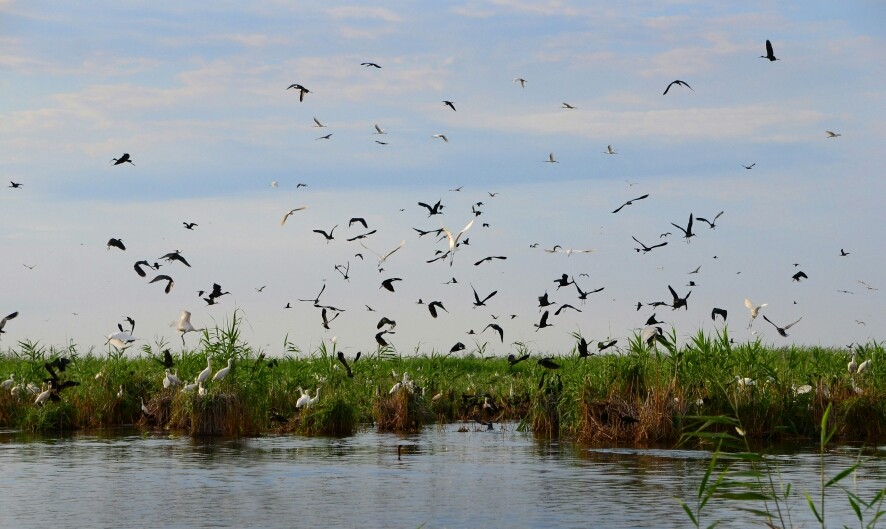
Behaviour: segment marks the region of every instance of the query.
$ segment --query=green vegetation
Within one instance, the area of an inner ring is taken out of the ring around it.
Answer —
[[[819,438],[821,420],[830,405],[829,423],[837,438],[847,441],[874,441],[886,438],[886,397],[883,344],[871,343],[854,349],[859,361],[872,359],[869,370],[852,376],[847,372],[848,351],[813,347],[770,348],[757,341],[734,345],[725,331],[713,337],[700,332],[680,347],[673,329],[666,340],[649,347],[637,336],[619,352],[581,358],[574,349],[554,359],[561,368],[553,371],[539,365],[537,352],[528,360],[512,366],[504,357],[486,357],[483,345],[461,357],[437,353],[402,356],[383,346],[355,361],[353,351],[346,358],[354,377],[349,377],[333,343],[305,355],[287,340],[284,357],[271,359],[240,341],[237,314],[228,325],[204,331],[199,349],[174,353],[174,372],[188,385],[210,360],[213,373],[232,360],[233,369],[223,381],[206,381],[204,395],[177,387],[163,388],[165,342],[126,352],[81,353],[75,346],[56,348],[23,341],[0,355],[0,381],[14,374],[13,390],[0,391],[0,426],[39,431],[110,427],[127,424],[174,429],[194,435],[248,436],[272,431],[319,435],[349,435],[363,426],[395,431],[414,431],[429,423],[460,421],[518,421],[521,429],[545,436],[563,436],[584,444],[671,444],[692,428],[686,417],[699,415],[736,417],[747,439],[776,440]],[[38,388],[47,374],[44,363],[63,356],[73,360],[59,378],[82,383],[59,392],[60,400],[37,405],[28,384]],[[309,407],[297,407],[301,387],[319,398]],[[533,352],[517,342],[515,356]],[[712,431],[725,432],[730,425],[712,424]],[[391,394],[395,382],[406,387]],[[142,399],[149,414],[142,413]]]

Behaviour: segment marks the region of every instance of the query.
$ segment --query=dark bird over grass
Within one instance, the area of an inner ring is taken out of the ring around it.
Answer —
[[[549,357],[545,357],[538,360],[538,365],[547,369],[559,369],[561,366],[555,362],[554,362],[553,358]]]
[[[778,333],[783,337],[788,337],[786,331],[801,320],[802,317],[795,321],[783,327],[780,327],[767,318],[766,315],[763,315],[764,320],[776,327]]]
[[[9,320],[11,320],[17,317],[18,315],[18,311],[17,311],[8,315],[1,320],[0,321],[0,334],[4,333],[5,331],[3,330]]]

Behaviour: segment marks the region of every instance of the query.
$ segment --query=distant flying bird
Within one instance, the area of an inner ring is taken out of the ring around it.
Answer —
[[[625,206],[632,205],[634,201],[638,201],[646,198],[650,195],[649,194],[645,194],[641,196],[630,200],[629,200],[611,212],[614,213],[618,213],[621,209],[625,207]]]
[[[704,222],[708,224],[711,230],[716,228],[716,222],[718,218],[724,214],[724,211],[720,211],[714,218],[712,222],[706,219],[701,217],[697,217],[696,220]]]
[[[485,297],[481,300],[474,287],[470,285],[472,289],[474,297],[474,301],[473,306],[474,308],[482,306],[485,306],[485,302],[498,293],[494,291]]]
[[[402,279],[400,278],[388,278],[390,279],[383,280],[380,288],[383,288],[391,292],[395,292],[393,284],[394,281],[402,281]]]
[[[444,100],[443,103],[445,105],[449,107],[454,111],[456,111],[456,109],[453,102],[451,101]]]
[[[747,170],[751,170],[756,164],[757,163],[752,163],[751,165],[747,166],[742,164],[743,167]]]
[[[748,327],[750,327],[762,308],[768,306],[768,303],[764,303],[756,307],[748,298],[745,297],[744,304],[750,311],[751,320],[750,318]]]
[[[780,335],[784,337],[788,337],[786,331],[801,320],[802,317],[795,321],[783,327],[780,327],[767,318],[766,315],[763,315],[764,320],[765,320],[774,326],[777,330]]]
[[[199,225],[197,223],[189,222],[183,222],[184,227],[189,230],[193,230],[194,226],[195,227]]]
[[[474,266],[477,266],[483,263],[483,262],[490,261],[494,259],[502,260],[506,260],[508,258],[505,256],[488,256],[474,263]]]
[[[828,138],[833,138],[840,137],[841,135],[841,134],[833,132],[829,130],[827,130],[826,133]]]
[[[564,102],[562,103],[561,104],[561,108],[568,109],[576,109],[576,107],[565,102]]]
[[[766,55],[762,56],[759,57],[761,58],[765,58],[772,62],[773,61],[779,60],[774,55],[773,48],[771,42],[767,38],[766,43]]]
[[[180,251],[176,250],[166,254],[160,257],[161,259],[165,259],[169,262],[175,261],[179,261],[186,265],[186,266],[191,267],[191,266],[180,253]]]
[[[792,280],[795,281],[800,282],[801,279],[808,279],[808,277],[803,271],[799,271],[792,276]]]
[[[457,249],[459,241],[462,235],[470,229],[474,223],[475,219],[471,219],[471,220],[458,234],[454,236],[448,229],[444,227],[443,230],[448,240],[449,246],[449,261],[451,267],[454,259],[454,255]]]
[[[405,245],[406,240],[402,240],[394,249],[383,255],[368,247],[360,241],[361,246],[368,250],[377,256],[378,260],[378,267],[381,268],[381,266],[390,256],[396,252]]]
[[[538,324],[533,324],[534,327],[536,327],[536,333],[540,329],[554,325],[548,323],[549,312],[547,309],[542,315]]]
[[[554,158],[554,154],[553,153],[549,153],[549,157],[546,161],[545,159],[544,162],[549,163],[559,163],[559,161]]]
[[[164,291],[167,294],[169,294],[174,284],[173,280],[170,276],[163,274],[157,276],[149,282],[151,283],[162,281],[167,281],[167,285],[165,286]]]
[[[845,252],[845,250],[841,248],[840,251],[840,256],[843,257],[850,255],[850,253],[849,252]]]
[[[315,233],[317,233],[323,236],[326,240],[326,241],[328,245],[329,241],[334,240],[333,232],[338,226],[339,225],[335,225],[328,233],[325,231],[321,229],[317,229],[311,230]]]
[[[443,134],[435,134],[431,136],[433,137],[431,138],[436,138],[443,139],[445,143],[446,141],[448,144],[448,138]]]
[[[597,293],[603,290],[606,287],[602,287],[589,291],[583,291],[573,280],[573,284],[576,288],[578,292],[578,299],[582,301],[583,303],[587,300],[587,296],[590,294]]]
[[[684,233],[684,237],[688,242],[690,238],[697,234],[692,233],[693,219],[693,214],[690,214],[688,224],[686,229],[685,229],[678,225],[671,223],[674,227],[680,229]]]
[[[361,63],[361,66],[368,67],[373,67],[377,69],[381,69],[382,67],[376,63],[372,62],[365,62]]]
[[[314,139],[317,140],[326,140],[330,139],[333,134],[334,133],[330,133],[323,136]]]
[[[444,207],[439,199],[433,206],[423,202],[418,202],[417,205],[427,208],[429,212],[428,216],[436,215],[437,214],[441,214]]]
[[[111,158],[114,163],[113,165],[119,165],[125,163],[129,163],[133,165],[134,165],[129,154],[130,153],[124,153],[118,158]]]
[[[664,90],[663,95],[666,95],[671,87],[671,86],[675,84],[679,86],[684,86],[694,91],[689,84],[683,81],[679,80],[674,80],[667,86],[665,92]]]
[[[107,248],[109,251],[111,247],[114,247],[124,251],[126,250],[125,246],[122,241],[122,239],[112,238],[108,240],[107,244]]]
[[[632,235],[632,239],[639,244],[643,248],[635,248],[636,253],[642,252],[647,253],[658,247],[662,247],[668,244],[668,241],[651,246],[647,246],[634,237]]]
[[[313,117],[314,125],[312,126],[320,128],[324,128],[327,126],[326,125],[322,123],[315,117]]]
[[[617,152],[613,150],[611,145],[607,145],[607,151],[604,151],[604,154],[612,155],[614,154],[618,154]]]
[[[8,186],[8,187],[16,189],[20,189],[23,185],[22,183],[17,183],[13,181],[10,181],[10,186]]]
[[[0,321],[0,334],[7,332],[3,330],[8,321],[13,319],[17,317],[18,315],[18,311],[17,311],[8,315],[1,320]]]
[[[504,332],[502,328],[502,327],[497,324],[493,323],[491,323],[484,327],[483,332],[487,329],[492,329],[499,334],[500,338],[500,340],[503,344],[503,338]]]
[[[437,318],[438,313],[437,312],[437,308],[441,309],[445,312],[448,312],[440,301],[431,301],[427,306],[430,313],[433,318]]]
[[[285,213],[280,222],[280,225],[283,226],[286,222],[289,217],[290,216],[296,212],[299,211],[303,210],[307,208],[307,206],[302,206],[292,209]]]
[[[374,127],[376,131],[374,134],[379,135],[388,134],[383,130],[376,124],[374,124]]]
[[[301,103],[304,99],[305,94],[310,93],[310,90],[299,84],[293,83],[286,89],[296,89],[299,93],[299,100]]]
[[[519,78],[515,78],[511,81],[514,83],[519,83],[521,86],[521,88],[525,88],[525,86],[526,80],[518,77]]]
[[[716,316],[719,316],[718,315],[722,317],[724,322],[726,321],[727,317],[727,311],[724,309],[716,308],[716,307],[712,309],[711,316],[712,320],[716,321]]]
[[[329,324],[333,321],[340,316],[341,312],[336,312],[335,316],[333,316],[330,320],[327,316],[328,312],[327,313],[327,308],[322,308],[321,313],[322,324],[323,328],[328,330],[330,329]]]
[[[684,298],[679,297],[672,287],[668,285],[669,290],[672,295],[673,300],[671,305],[674,311],[682,307],[688,310],[688,298],[691,294],[691,290]]]

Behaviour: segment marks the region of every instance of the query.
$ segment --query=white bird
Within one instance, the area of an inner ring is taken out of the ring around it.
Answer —
[[[272,181],[270,185],[270,186],[275,188],[279,186],[279,182],[276,181]]]
[[[14,384],[14,374],[10,374],[10,375],[9,379],[4,380],[0,385],[0,389],[5,390],[7,390],[11,388]]]
[[[191,314],[188,310],[183,310],[180,315],[179,321],[173,323],[169,326],[175,325],[177,329],[181,334],[183,345],[185,344],[184,337],[185,333],[201,331],[205,330],[196,328],[192,325],[190,321]]]
[[[201,396],[201,397],[206,395],[206,389],[202,386],[202,382],[198,382],[198,395]]]
[[[208,379],[211,374],[211,360],[207,355],[207,367],[198,374],[196,380],[200,385]]]
[[[454,254],[457,249],[458,242],[462,235],[470,229],[474,223],[475,219],[473,219],[455,236],[452,235],[451,231],[444,227],[442,229],[448,239],[449,247],[450,266],[452,266]]]
[[[380,268],[383,263],[393,254],[403,247],[407,241],[402,240],[394,249],[383,255],[368,247],[361,241],[360,244],[367,250],[368,250],[377,256],[378,260],[378,267]]]
[[[746,307],[750,310],[750,314],[751,318],[748,325],[749,329],[752,325],[754,320],[758,315],[759,311],[764,307],[768,306],[768,303],[761,304],[760,306],[756,306],[747,298],[745,298],[744,303]]]
[[[848,370],[851,375],[853,375],[857,372],[859,367],[857,362],[856,361],[856,356],[857,355],[853,354],[851,360],[847,366]]]
[[[559,163],[554,157],[553,153],[549,153],[549,159],[547,160],[543,160],[547,163]]]
[[[376,124],[374,124],[374,127],[376,131],[374,134],[379,135],[388,134]]]
[[[546,252],[551,253],[565,253],[568,258],[571,254],[576,253],[591,253],[595,251],[594,249],[579,250],[575,249],[564,249],[557,244],[554,248],[550,249],[545,249]]]
[[[607,151],[604,152],[604,154],[610,154],[608,155],[618,154],[617,152],[612,149],[611,145],[608,145],[607,147]]]
[[[229,358],[227,363],[227,367],[221,369],[213,376],[212,381],[220,381],[224,379],[229,373],[231,369],[232,359],[233,358]]]
[[[164,383],[163,381],[164,388],[171,387],[176,387],[182,385],[181,381],[177,375],[170,372],[170,369],[166,368],[165,370]]]
[[[124,390],[123,385],[120,385],[117,393],[116,396],[118,399],[122,399],[124,396]]]
[[[310,398],[305,407],[310,407],[312,406],[318,401],[320,392],[320,387],[318,386],[315,391],[315,393],[314,397]]]
[[[108,335],[105,345],[109,344],[113,346],[118,350],[122,350],[130,346],[136,339],[128,333],[122,331]]]
[[[448,144],[448,138],[443,134],[435,134],[431,136],[433,137],[431,138],[436,138],[443,139],[445,143],[446,141]]]
[[[857,371],[858,375],[870,369],[872,363],[871,359],[868,359],[859,364]]]
[[[280,225],[283,226],[287,220],[289,216],[290,216],[296,212],[299,211],[303,210],[307,208],[307,206],[302,206],[292,209],[285,213],[280,222]]]
[[[50,397],[51,393],[51,388],[50,388],[43,391],[37,395],[35,402],[36,406],[43,403]]]
[[[197,389],[198,388],[198,384],[195,380],[195,383],[188,384],[183,387],[182,390],[183,393],[190,393]]]
[[[743,378],[737,375],[733,381],[740,387],[749,387],[755,385],[755,381],[747,376]]]
[[[307,406],[310,400],[310,396],[309,393],[299,386],[298,388],[301,393],[301,395],[296,402],[296,408],[301,408]]]
[[[646,325],[641,332],[641,337],[643,341],[646,345],[650,345],[655,339],[659,337],[663,337],[663,331],[661,327],[652,325]]]
[[[394,384],[389,392],[389,395],[391,395],[398,392],[403,386],[402,382],[398,381],[398,382]]]

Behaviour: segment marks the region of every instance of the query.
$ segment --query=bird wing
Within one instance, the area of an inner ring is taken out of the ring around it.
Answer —
[[[748,309],[752,310],[755,308],[754,307],[753,303],[748,299],[750,298],[745,298],[744,303],[744,304]]]
[[[789,329],[794,325],[799,322],[802,318],[802,317],[797,320],[789,324],[784,327],[785,330]]]
[[[673,297],[674,301],[675,302],[680,299],[676,292],[674,290],[669,284],[668,286],[669,290]]]
[[[774,323],[770,320],[768,318],[764,313],[763,318],[763,319],[771,324],[778,329],[779,327]]]
[[[677,82],[678,81],[673,81],[667,85],[665,92],[664,90],[663,95],[666,95],[668,92],[671,86]]]
[[[771,42],[767,38],[766,43],[766,48],[767,56],[774,56],[774,53],[773,48]]]
[[[636,239],[636,237],[632,236],[633,241],[634,240],[643,247],[644,250],[648,250],[648,248],[643,243]]]
[[[618,212],[624,207],[630,203],[628,202],[626,202],[620,206],[616,209],[612,211],[612,213],[616,213]]]
[[[392,250],[385,255],[385,256],[381,257],[381,261],[385,260],[394,253],[404,246],[406,241],[402,240],[397,247]]]

